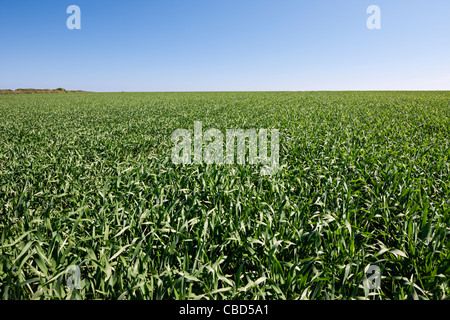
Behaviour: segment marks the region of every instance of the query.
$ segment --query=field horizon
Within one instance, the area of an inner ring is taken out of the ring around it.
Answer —
[[[392,92],[390,93],[399,92],[450,92],[450,89],[424,90],[417,90],[413,89],[409,90],[353,90],[352,89],[346,90],[241,90],[197,90],[175,91],[93,91],[81,89],[70,89],[68,90],[63,88],[53,89],[25,88],[18,88],[14,89],[0,89],[0,94],[9,94],[4,91],[11,91],[17,94],[34,94],[47,93],[39,91],[52,91],[56,92],[60,89],[72,93],[265,93],[310,93],[315,92],[319,93],[332,92],[338,93],[353,92]]]

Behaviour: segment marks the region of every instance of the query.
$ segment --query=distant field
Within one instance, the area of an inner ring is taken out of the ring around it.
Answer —
[[[450,294],[450,92],[276,92],[231,93],[92,93],[13,95],[0,95],[0,298],[5,299],[369,299],[448,299]],[[277,128],[280,133],[280,171],[275,175],[262,176],[257,165],[176,165],[171,162],[172,132],[179,128],[193,129],[194,121],[202,121],[203,129],[216,128],[223,132],[230,128]],[[364,283],[368,266],[377,266],[382,274],[379,287],[370,290]],[[70,276],[69,267],[79,265],[81,284],[73,289],[66,284]]]

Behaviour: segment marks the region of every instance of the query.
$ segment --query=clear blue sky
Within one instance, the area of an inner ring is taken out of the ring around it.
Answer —
[[[53,88],[80,89],[96,91],[181,91],[276,90],[450,90],[450,0],[444,0],[259,0],[212,0],[104,1],[96,0],[46,1],[2,0],[0,6],[0,28],[1,32],[0,53],[0,88]],[[70,30],[66,28],[67,7],[74,4],[81,8],[81,30]],[[370,30],[366,27],[367,7],[374,4],[381,8],[381,30]]]

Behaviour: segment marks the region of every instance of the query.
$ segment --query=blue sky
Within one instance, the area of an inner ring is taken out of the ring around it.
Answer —
[[[2,38],[0,45],[0,88],[52,88],[81,89],[95,91],[207,91],[308,90],[450,90],[450,0],[308,0],[231,0],[87,1],[81,0],[61,1],[5,1],[0,3],[0,27]],[[381,8],[381,30],[370,30],[366,27],[367,7],[374,4]],[[66,27],[67,7],[73,4],[81,8],[81,30],[70,30]]]

